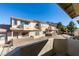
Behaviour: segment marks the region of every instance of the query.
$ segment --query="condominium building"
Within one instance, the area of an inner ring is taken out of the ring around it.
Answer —
[[[0,42],[3,42],[3,44],[13,39],[19,39],[23,38],[21,39],[30,38],[34,38],[32,39],[43,37],[45,36],[46,32],[51,31],[51,32],[55,32],[56,28],[56,27],[51,25],[47,23],[34,20],[29,20],[25,19],[27,20],[19,18],[11,17],[10,20],[10,25],[6,26],[7,25],[1,25],[0,28],[1,26],[0,31]]]
[[[18,18],[11,17],[11,29],[10,27],[12,38],[24,38],[29,37],[36,38],[44,36],[43,32],[40,30],[40,26],[38,22],[39,21],[30,20],[26,20]]]

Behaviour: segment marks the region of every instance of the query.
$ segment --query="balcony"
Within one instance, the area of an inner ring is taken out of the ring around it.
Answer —
[[[37,23],[35,26],[36,29],[41,29],[41,27],[40,23]]]
[[[22,25],[18,25],[17,28],[24,28],[24,26]]]

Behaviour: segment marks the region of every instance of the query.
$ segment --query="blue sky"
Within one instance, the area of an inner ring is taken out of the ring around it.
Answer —
[[[10,17],[13,16],[18,18],[22,18],[27,20],[28,19],[33,20],[37,20],[45,22],[47,21],[52,22],[58,23],[56,22],[61,22],[65,25],[67,25],[70,21],[74,21],[74,19],[71,19],[58,5],[54,3],[16,3],[14,4],[15,3],[11,4],[6,3],[8,4],[2,4],[4,3],[1,4],[0,2],[0,24],[10,24]]]

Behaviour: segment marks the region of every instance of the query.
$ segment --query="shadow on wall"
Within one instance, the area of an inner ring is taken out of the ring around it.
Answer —
[[[48,41],[42,41],[44,42],[40,42],[36,44],[31,45],[27,47],[21,48],[20,52],[21,56],[37,56],[44,46],[47,42]]]
[[[15,48],[15,49],[6,55],[7,56],[37,56],[44,46],[47,42],[49,40],[46,40],[42,41],[35,43],[25,46]]]
[[[43,52],[42,53],[46,51],[45,50],[48,52],[45,53],[41,55],[44,56],[69,56],[69,53],[71,56],[73,52],[73,55],[75,51],[74,50],[74,49],[77,50],[75,49],[79,47],[75,47],[76,45],[72,43],[76,42],[75,43],[77,42],[75,41],[70,40],[72,39],[68,40],[70,39],[54,39],[53,41],[52,39],[53,42],[51,43],[53,43],[52,47],[54,48],[50,49],[49,47],[49,51],[47,51],[47,50],[50,45],[48,44],[47,46],[44,51],[41,50],[43,50],[43,49],[47,43],[48,42],[50,42],[51,40],[49,41],[50,40],[45,40],[38,42],[25,46],[15,48],[14,50],[7,54],[7,56],[38,56],[38,55],[40,52],[41,51]],[[79,41],[77,41],[78,44],[79,42]],[[72,49],[73,50],[70,49],[71,47]],[[78,49],[77,51],[79,51]],[[79,45],[77,45],[77,46],[78,46]],[[76,53],[77,53],[77,52],[76,51]]]
[[[56,54],[54,55],[59,56],[66,56],[67,55],[68,57],[68,40],[66,39],[54,39],[54,47],[53,45],[54,49],[54,50]]]

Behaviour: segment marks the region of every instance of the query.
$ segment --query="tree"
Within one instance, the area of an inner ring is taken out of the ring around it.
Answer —
[[[65,27],[60,21],[57,25],[57,29],[58,28],[60,33],[64,33],[65,31]]]
[[[78,25],[79,24],[79,20],[77,20]]]
[[[60,21],[57,25],[57,28],[60,29],[63,27],[62,23]]]
[[[70,32],[72,34],[75,30],[77,27],[76,27],[74,22],[72,20],[67,27],[68,28],[68,32]]]

